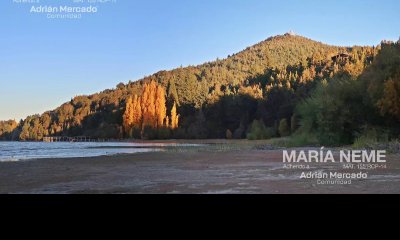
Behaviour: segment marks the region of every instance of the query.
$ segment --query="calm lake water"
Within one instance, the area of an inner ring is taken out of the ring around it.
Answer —
[[[187,146],[189,145],[170,143],[172,144],[158,143],[109,143],[111,142],[103,143],[79,143],[59,142],[55,143],[33,142],[0,142],[0,162],[7,162],[33,159],[54,158],[92,157],[99,156],[121,154],[127,154],[147,152],[158,151],[162,151],[167,147],[172,147]]]

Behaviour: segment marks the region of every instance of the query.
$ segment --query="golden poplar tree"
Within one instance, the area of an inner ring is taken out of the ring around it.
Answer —
[[[150,84],[150,95],[148,108],[149,118],[149,126],[150,126],[154,129],[158,128],[157,127],[157,120],[156,105],[157,89],[157,85],[153,80]]]
[[[156,106],[156,90],[157,86],[155,82],[151,81],[149,84],[145,84],[145,85],[142,96],[142,102],[143,124],[142,128],[148,127],[155,128],[157,127]]]
[[[123,116],[123,126],[126,134],[127,133],[129,135],[133,126],[134,121],[133,120],[133,106],[132,97],[129,97],[127,100],[126,104],[126,108],[125,112]]]
[[[141,101],[140,99],[136,94],[133,99],[132,104],[133,124],[132,124],[134,128],[139,129],[141,128],[142,124],[142,112]]]
[[[174,129],[178,128],[179,124],[179,117],[180,117],[177,113],[176,102],[174,102],[173,109],[172,107],[171,111],[170,128],[173,129]]]
[[[167,114],[166,103],[166,96],[165,89],[161,86],[157,86],[156,95],[156,100],[155,104],[156,110],[157,124],[157,128],[161,128],[165,126],[164,123],[164,122],[166,119]]]
[[[151,118],[149,109],[150,109],[149,105],[152,103],[150,103],[151,99],[150,88],[149,84],[146,83],[144,86],[141,98],[141,106],[143,119],[142,126],[142,131],[146,126],[150,126]]]

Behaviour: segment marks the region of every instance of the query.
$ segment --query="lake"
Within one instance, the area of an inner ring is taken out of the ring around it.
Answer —
[[[50,143],[38,142],[0,142],[0,162],[9,162],[34,159],[55,158],[93,157],[98,156],[121,154],[130,154],[147,152],[162,151],[168,147],[172,147],[189,146],[189,144],[165,143],[130,143],[126,142],[122,143],[102,142],[89,142],[81,143],[59,142]]]

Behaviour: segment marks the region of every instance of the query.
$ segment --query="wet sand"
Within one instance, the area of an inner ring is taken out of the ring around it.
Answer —
[[[388,169],[371,171],[369,179],[365,180],[353,181],[353,185],[317,185],[314,180],[300,180],[300,175],[305,170],[292,170],[282,169],[282,150],[266,150],[244,149],[246,150],[205,151],[157,152],[87,158],[55,159],[49,159],[2,163],[0,165],[0,193],[57,194],[157,194],[299,194],[331,193],[336,194],[400,193],[400,159],[397,155],[389,157]],[[312,170],[325,170],[334,169],[338,166],[323,165],[324,169],[319,165]]]

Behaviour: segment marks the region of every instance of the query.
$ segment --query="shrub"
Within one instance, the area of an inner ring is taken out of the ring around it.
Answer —
[[[284,138],[274,139],[272,143],[274,145],[281,147],[289,148],[298,147],[318,146],[319,144],[318,140],[317,140],[316,136],[306,133],[303,133],[299,134],[295,134],[288,138]]]
[[[354,141],[353,148],[360,149],[373,149],[378,148],[377,144],[382,143],[388,143],[389,139],[388,135],[385,130],[374,128],[366,128],[360,136]]]
[[[169,139],[171,136],[171,130],[168,128],[161,128],[157,130],[157,135],[158,139]]]
[[[183,139],[187,138],[187,134],[184,128],[180,128],[173,130],[173,137],[176,139]]]
[[[233,139],[233,135],[231,131],[228,129],[226,132],[226,138],[229,139]]]
[[[234,139],[241,139],[245,137],[246,128],[245,127],[242,123],[239,128],[234,131],[233,136]]]
[[[282,119],[280,122],[279,126],[278,130],[279,128],[279,134],[281,137],[285,137],[290,135],[290,130],[288,125],[288,121],[286,119]]]
[[[247,135],[247,138],[250,140],[257,140],[268,139],[272,138],[276,136],[276,132],[274,128],[266,128],[263,122],[258,120],[254,120]]]
[[[150,126],[146,126],[143,131],[142,134],[142,139],[145,140],[152,140],[157,138],[157,130],[154,129]]]
[[[269,128],[266,128],[265,135],[265,139],[270,139],[276,137],[277,137],[277,133],[275,128],[271,127],[267,127]]]

